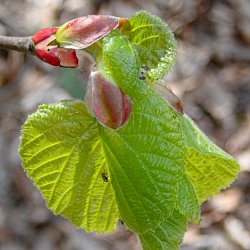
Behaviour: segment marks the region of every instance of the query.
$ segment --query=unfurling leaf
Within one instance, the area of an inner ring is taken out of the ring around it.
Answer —
[[[155,80],[162,79],[169,71],[173,65],[175,61],[176,53],[176,42],[173,33],[167,25],[167,24],[157,17],[151,15],[145,11],[140,11],[130,18],[129,20],[131,27],[131,31],[127,34],[129,41],[133,44],[139,55],[141,61],[141,65],[146,65],[149,69],[149,81],[154,82]]]
[[[80,17],[69,21],[59,27],[56,33],[56,39],[60,46],[61,47],[73,49],[82,49],[88,47],[108,34],[113,30],[119,27],[120,23],[123,25],[126,19],[124,19],[112,16],[104,15],[87,15],[89,16]]]

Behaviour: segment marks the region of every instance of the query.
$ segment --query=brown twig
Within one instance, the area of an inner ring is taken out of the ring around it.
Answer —
[[[26,54],[34,55],[34,45],[32,41],[32,37],[18,37],[4,36],[0,36],[0,49],[16,50],[17,51],[22,52]]]

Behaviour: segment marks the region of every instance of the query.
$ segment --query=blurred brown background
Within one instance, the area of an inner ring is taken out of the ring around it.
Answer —
[[[138,10],[145,9],[165,20],[175,33],[178,43],[178,51],[177,62],[166,81],[170,83],[176,94],[183,100],[186,113],[192,117],[206,134],[216,143],[230,153],[240,162],[242,169],[240,176],[230,188],[203,205],[202,223],[199,227],[191,225],[183,240],[182,250],[233,250],[250,249],[250,0],[195,0],[191,1],[179,0],[131,0],[127,1],[115,0],[25,0],[0,0],[0,35],[32,35],[40,28],[59,25],[68,20],[88,14],[108,14],[124,17],[129,17]],[[35,111],[39,104],[53,102],[73,97],[82,98],[83,92],[83,83],[87,77],[73,70],[59,69],[48,65],[31,56],[25,56],[19,53],[0,50],[0,250],[23,250],[27,249],[42,250],[131,250],[140,249],[137,239],[132,233],[121,228],[111,235],[99,236],[75,229],[69,222],[59,216],[54,216],[46,207],[40,194],[23,172],[18,154],[18,139],[21,127],[28,115]]]

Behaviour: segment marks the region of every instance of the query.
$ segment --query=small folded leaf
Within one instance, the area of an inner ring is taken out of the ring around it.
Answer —
[[[129,96],[125,95],[121,89],[116,85],[107,80],[100,72],[92,72],[90,77],[92,82],[92,89],[94,104],[94,112],[99,122],[108,127],[115,129],[119,128],[124,125],[128,119],[131,111],[132,105],[131,101]]]
[[[141,65],[146,65],[149,69],[148,73],[150,82],[154,82],[156,80],[161,79],[167,74],[173,65],[175,61],[176,53],[176,43],[173,32],[170,29],[162,20],[157,17],[150,14],[144,11],[140,11],[133,16],[129,20],[131,26],[131,30],[128,34],[129,41],[133,44],[139,55],[141,61]]]
[[[69,21],[59,27],[56,33],[56,39],[58,44],[60,44],[60,47],[75,49],[82,49],[88,47],[100,39],[108,34],[113,30],[117,28],[120,24],[120,19],[123,24],[123,19],[117,17],[105,15],[89,15],[83,17],[77,18]]]

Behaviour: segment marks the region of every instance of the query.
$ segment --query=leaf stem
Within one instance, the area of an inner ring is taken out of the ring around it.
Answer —
[[[16,50],[17,51],[27,54],[34,55],[34,45],[32,41],[32,37],[18,37],[4,36],[0,36],[0,49]]]

